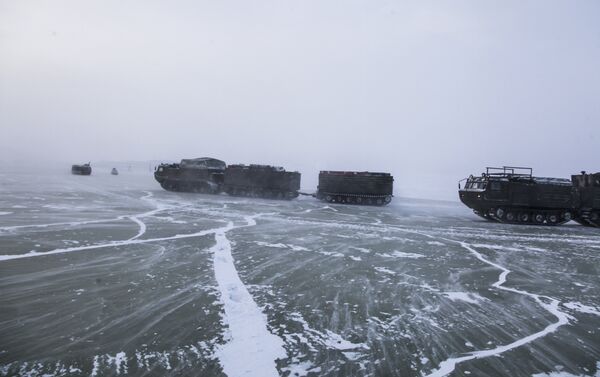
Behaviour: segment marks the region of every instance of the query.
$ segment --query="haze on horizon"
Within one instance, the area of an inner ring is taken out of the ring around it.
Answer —
[[[581,170],[599,171],[598,148],[600,141],[600,2],[590,1],[507,1],[503,2],[355,1],[173,1],[45,1],[0,1],[0,162],[20,160],[70,163],[107,160],[176,160],[210,155],[230,163],[267,163],[301,171],[309,183],[320,169],[390,171],[396,178],[397,195],[446,198],[455,194],[456,181],[489,165],[532,166],[537,175],[566,177]]]

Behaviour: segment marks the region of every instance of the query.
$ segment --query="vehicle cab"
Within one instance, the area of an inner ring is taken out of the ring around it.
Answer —
[[[516,167],[505,167],[500,168],[490,167],[486,167],[486,172],[481,174],[481,176],[471,176],[460,181],[459,184],[459,199],[466,205],[471,208],[477,208],[490,202],[501,204],[510,200],[512,192],[520,186],[531,184],[533,183],[532,168]],[[464,188],[461,188],[461,182],[464,182]],[[519,182],[519,185],[511,184],[514,182]]]
[[[595,221],[598,221],[600,216],[600,173],[596,173],[590,174],[583,171],[578,175],[572,175],[571,180],[577,191],[580,206],[583,213],[594,218]]]

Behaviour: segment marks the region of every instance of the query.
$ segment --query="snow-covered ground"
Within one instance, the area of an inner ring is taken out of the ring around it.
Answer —
[[[600,231],[573,224],[555,228],[514,226],[484,222],[457,203],[395,198],[393,205],[384,208],[328,205],[307,197],[288,202],[165,192],[146,174],[98,172],[89,177],[45,173],[38,175],[0,172],[0,375],[43,376],[168,375],[203,376],[600,376]]]

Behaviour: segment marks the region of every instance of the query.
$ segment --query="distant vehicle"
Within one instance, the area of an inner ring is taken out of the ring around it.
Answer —
[[[72,165],[72,169],[71,170],[72,174],[77,175],[91,175],[92,169],[90,163],[86,163],[88,164],[76,165]]]
[[[478,215],[488,220],[508,223],[521,224],[557,225],[567,222],[574,218],[577,211],[577,192],[570,179],[534,177],[532,168],[512,167],[507,167],[500,168],[488,167],[481,176],[471,176],[461,181],[466,181],[465,186],[461,189],[459,184],[459,196],[461,201]]]
[[[227,194],[235,196],[245,196],[276,199],[291,199],[296,198],[299,194],[301,176],[299,172],[288,172],[284,168],[265,165],[246,165],[238,164],[236,165],[230,165],[225,169],[223,189]]]
[[[117,169],[116,168],[112,168],[111,173],[111,175],[117,175],[119,174]]]
[[[393,177],[389,173],[367,172],[341,171],[321,171],[319,174],[319,181],[316,196],[318,199],[330,202],[352,204],[375,205],[385,205],[391,202],[393,195]]]
[[[571,179],[574,186],[577,191],[578,201],[578,209],[574,220],[582,225],[600,227],[600,173],[588,174],[583,170],[580,175],[572,175]]]
[[[155,178],[165,190],[174,191],[191,192],[208,193],[215,194],[221,192],[226,165],[224,161],[208,157],[191,159],[182,159],[180,163],[166,164],[160,164],[157,168],[154,173]]]

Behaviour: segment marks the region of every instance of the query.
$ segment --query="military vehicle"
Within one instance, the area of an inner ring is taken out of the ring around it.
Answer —
[[[226,164],[220,160],[208,157],[191,159],[182,159],[180,163],[164,164],[160,164],[156,169],[154,173],[155,178],[165,190],[173,191],[190,192],[209,193],[213,194],[221,192],[221,187],[223,183]]]
[[[572,175],[571,180],[574,186],[577,191],[578,207],[574,220],[582,225],[600,227],[600,173],[588,174],[583,170],[580,175]]]
[[[71,173],[75,175],[91,175],[92,169],[90,163],[86,163],[88,164],[76,165],[72,165]]]
[[[556,225],[565,223],[573,219],[576,212],[576,191],[570,179],[534,177],[531,168],[505,166],[500,168],[489,167],[479,176],[472,176],[459,181],[459,196],[461,201],[478,215],[488,220],[508,223],[523,224]],[[464,188],[460,188],[460,182],[466,181]]]
[[[117,175],[119,174],[117,169],[116,168],[112,168],[111,173],[111,175]]]
[[[369,172],[341,171],[321,171],[319,174],[319,181],[316,196],[318,199],[329,202],[352,204],[373,205],[385,205],[391,202],[393,195],[393,178],[389,173]]]
[[[258,165],[254,164],[250,165],[237,164],[227,166],[224,176],[223,191],[230,195],[237,196],[244,196],[277,199],[291,199],[296,198],[299,194],[301,176],[299,172],[288,172],[284,168],[265,165]]]

